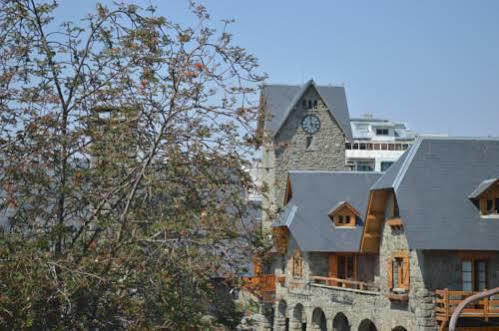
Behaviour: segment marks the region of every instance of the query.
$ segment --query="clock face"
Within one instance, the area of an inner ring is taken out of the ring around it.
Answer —
[[[309,134],[314,134],[318,132],[320,128],[320,119],[315,115],[306,115],[303,119],[301,124],[304,131]]]

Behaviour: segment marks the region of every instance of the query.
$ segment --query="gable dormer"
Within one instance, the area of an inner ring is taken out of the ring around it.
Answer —
[[[337,227],[348,227],[352,228],[355,227],[357,217],[361,217],[359,213],[352,205],[345,201],[341,201],[331,209],[328,215]]]
[[[470,200],[476,205],[479,210],[481,217],[488,218],[499,218],[499,178],[491,178],[481,182],[478,186],[469,196]]]

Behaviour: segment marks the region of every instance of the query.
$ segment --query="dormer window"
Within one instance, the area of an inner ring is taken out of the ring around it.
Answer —
[[[494,218],[499,218],[499,178],[492,178],[482,181],[478,186],[470,195],[469,197],[472,201],[479,209],[481,216],[485,218],[489,217]]]
[[[335,207],[332,208],[328,215],[335,225],[337,227],[348,227],[352,228],[355,227],[357,217],[359,217],[359,214],[356,209],[347,202],[343,201],[338,203]]]

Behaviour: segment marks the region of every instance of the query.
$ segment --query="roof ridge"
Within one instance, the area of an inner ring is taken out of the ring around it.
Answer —
[[[289,170],[288,173],[317,173],[338,174],[359,174],[378,175],[382,175],[383,173],[384,172],[374,171],[359,171],[339,170]]]
[[[277,83],[263,84],[264,88],[266,86],[285,87],[301,87],[305,84],[307,84],[310,80],[302,84],[283,84]],[[338,85],[322,85],[314,84],[318,87],[323,88],[343,88],[344,90],[344,86]]]
[[[480,141],[499,141],[499,136],[492,137],[480,136],[446,136],[427,134],[420,134],[419,137],[422,140],[466,140],[471,141],[475,140]]]
[[[421,137],[418,137],[415,142],[411,147],[408,153],[408,154],[400,168],[400,169],[393,182],[393,188],[395,192],[397,191],[398,187],[403,179],[405,175],[405,174],[413,160],[413,159],[417,152],[423,140]]]

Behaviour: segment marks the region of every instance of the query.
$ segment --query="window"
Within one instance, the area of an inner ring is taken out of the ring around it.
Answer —
[[[329,254],[329,269],[328,276],[332,278],[350,280],[357,280],[357,256],[352,254]],[[346,284],[336,280],[330,280],[327,285],[335,286],[352,287],[352,284]]]
[[[296,250],[294,254],[293,253],[292,264],[292,274],[294,278],[301,278],[303,275],[302,263],[302,259],[300,251]]]
[[[373,162],[369,161],[357,161],[356,164],[356,170],[359,171],[372,171],[374,170],[374,166]]]
[[[403,259],[398,257],[393,260],[392,265],[393,263],[393,272],[392,287],[395,288],[402,288],[401,276],[403,275]]]
[[[470,259],[468,260],[463,260],[461,265],[462,283],[462,291],[484,291],[487,287],[487,260],[476,260]]]
[[[384,136],[388,135],[389,132],[388,129],[384,128],[386,129],[379,128],[377,129],[376,130],[376,135],[384,135]]]
[[[311,136],[307,136],[306,139],[306,149],[309,149],[311,146],[313,141],[313,137]]]
[[[462,261],[462,287],[463,291],[471,291],[473,290],[472,271],[472,262],[470,261]]]
[[[338,256],[338,278],[343,279],[350,279],[350,280],[354,279],[354,256],[348,255],[344,256]]]
[[[487,279],[486,266],[486,262],[484,261],[475,261],[475,267],[476,271],[475,276],[476,274],[475,284],[477,285],[477,289],[478,291],[482,291],[486,289],[487,287]]]
[[[340,214],[335,216],[335,222],[336,226],[351,226],[351,227],[355,226],[355,221],[356,219],[354,215],[350,215]]]
[[[312,107],[312,100],[308,100],[308,108],[311,109]]]
[[[487,200],[487,212],[489,212],[489,213],[493,211],[493,200]]]
[[[364,124],[358,124],[357,123],[356,128],[359,133],[369,133],[369,126]]]
[[[397,251],[387,260],[388,282],[388,287],[393,291],[409,291],[409,256],[407,251]]]
[[[313,104],[314,109],[317,109],[318,103],[318,102],[319,101],[315,100],[314,99]]]
[[[381,171],[387,171],[388,169],[394,162],[384,161],[382,162],[381,163]]]
[[[304,98],[302,101],[302,107],[306,109],[307,107],[307,102]]]
[[[482,215],[498,215],[499,213],[499,198],[494,196],[494,195],[490,196],[490,195],[487,197],[483,197],[480,202],[480,207]]]

